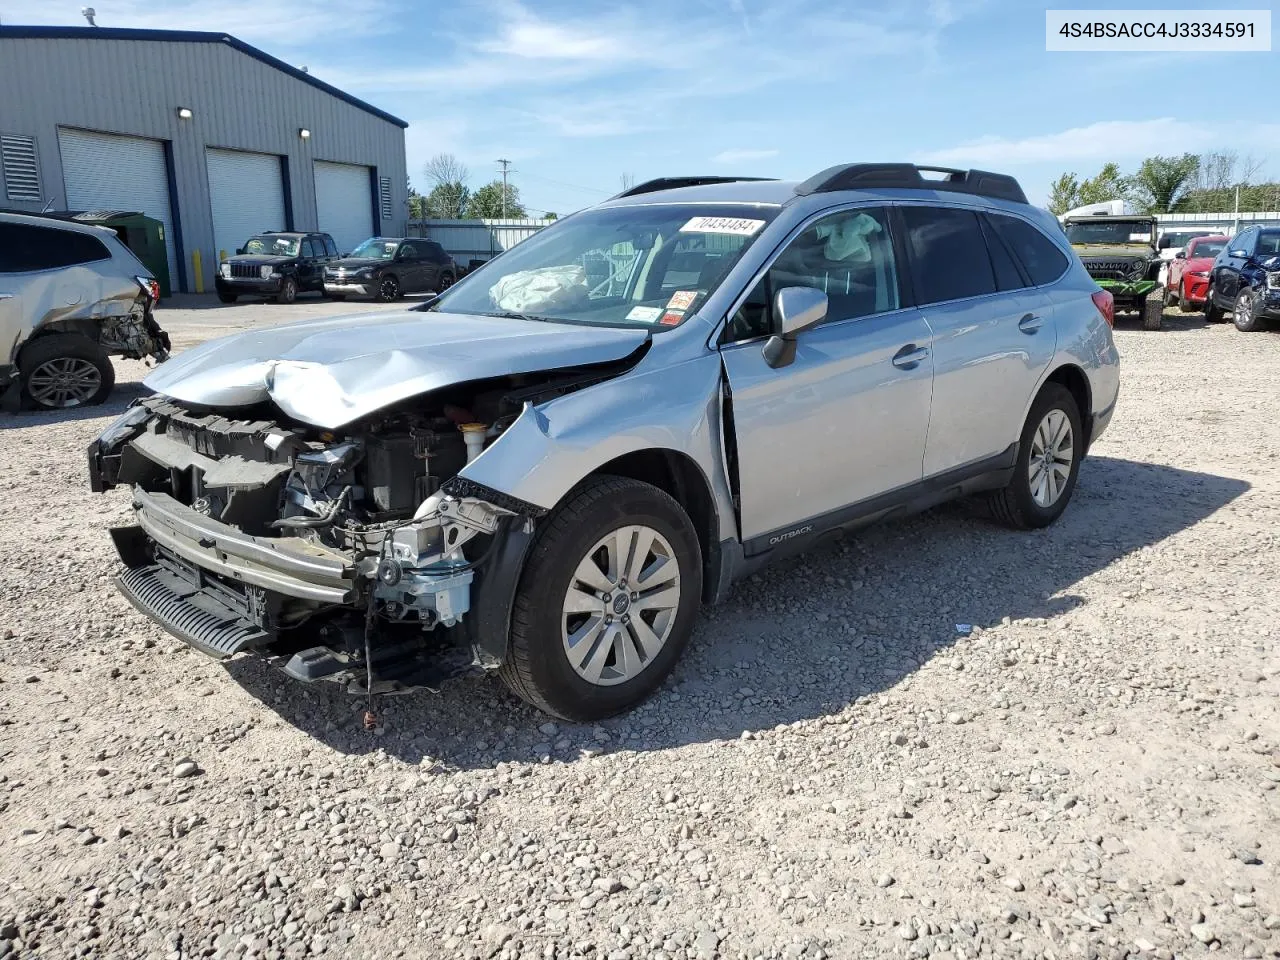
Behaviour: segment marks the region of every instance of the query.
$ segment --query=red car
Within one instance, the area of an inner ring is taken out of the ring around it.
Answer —
[[[1188,244],[1169,264],[1164,299],[1165,307],[1178,303],[1184,311],[1203,306],[1206,299],[1209,281],[1209,272],[1216,257],[1224,248],[1229,238],[1221,235],[1192,238]]]

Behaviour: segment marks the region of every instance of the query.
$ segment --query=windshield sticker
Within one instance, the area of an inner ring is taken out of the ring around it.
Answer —
[[[680,228],[680,232],[728,234],[744,236],[752,236],[760,230],[765,224],[765,220],[741,218],[701,216],[692,218]]]
[[[636,306],[626,315],[626,319],[630,321],[652,322],[656,320],[662,312],[662,307]]]
[[[698,295],[698,291],[675,291],[671,297],[667,305],[667,309],[673,311],[685,311],[690,307]]]
[[[663,314],[659,324],[666,326],[674,326],[679,324],[682,320],[684,316],[684,311],[677,311],[669,310]]]
[[[1150,232],[1147,233],[1129,233],[1129,242],[1150,242]]]

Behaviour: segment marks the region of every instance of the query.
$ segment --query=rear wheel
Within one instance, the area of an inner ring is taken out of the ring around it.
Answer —
[[[673,498],[650,484],[618,477],[591,477],[545,520],[522,574],[513,609],[510,648],[499,675],[514,693],[544,712],[572,721],[591,721],[621,712],[644,700],[672,670],[692,632],[701,593],[701,552],[692,522]]]
[[[1143,329],[1150,331],[1157,331],[1161,329],[1163,317],[1164,303],[1164,298],[1161,292],[1157,291],[1148,295],[1142,306]]]
[[[282,304],[292,304],[296,299],[298,288],[296,280],[292,277],[286,277],[282,279],[280,289],[276,296],[276,302]]]
[[[24,405],[39,409],[66,409],[103,403],[114,385],[114,368],[108,356],[99,344],[83,336],[71,334],[56,334],[39,338],[31,342],[23,352],[19,364],[22,375],[22,394]]]
[[[438,284],[438,293],[442,293],[451,287],[455,282],[455,278],[451,273],[444,273],[441,277]]]
[[[1057,382],[1045,385],[1032,407],[1022,432],[1013,476],[1006,487],[990,494],[988,502],[994,516],[1008,526],[1019,529],[1032,529],[1046,527],[1060,516],[1072,496],[1084,450],[1084,440],[1080,412],[1071,393]]]
[[[397,277],[393,275],[386,275],[381,278],[378,285],[376,297],[379,301],[386,302],[390,302],[399,298],[401,294],[401,288]]]
[[[1179,292],[1173,287],[1166,287],[1164,293],[1163,304],[1166,309],[1179,302]]]
[[[1243,332],[1254,332],[1262,329],[1264,322],[1258,315],[1257,308],[1257,299],[1255,293],[1247,289],[1240,292],[1235,302],[1232,319],[1236,328]]]

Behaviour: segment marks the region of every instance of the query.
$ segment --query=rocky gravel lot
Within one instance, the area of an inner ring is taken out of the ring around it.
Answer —
[[[89,414],[0,418],[0,900],[0,957],[191,958],[546,958],[1170,957],[1279,955],[1280,660],[1280,333],[1245,335],[1171,312],[1164,333],[1118,330],[1125,377],[1118,416],[1085,465],[1073,505],[1055,528],[1031,535],[1004,531],[961,504],[871,531],[756,575],[704,618],[674,679],[639,712],[593,727],[549,723],[487,680],[384,702],[383,727],[365,733],[359,703],[328,687],[304,688],[247,661],[220,666],[178,644],[133,611],[108,583],[115,564],[105,528],[127,519],[127,494],[89,494],[83,448],[139,388],[142,365],[121,362],[117,397]],[[171,312],[161,318],[185,345],[208,331],[286,318],[271,306]]]

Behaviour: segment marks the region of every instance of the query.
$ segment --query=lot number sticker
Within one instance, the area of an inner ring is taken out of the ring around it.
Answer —
[[[758,232],[764,225],[765,221],[757,219],[703,216],[692,218],[680,228],[680,232],[707,233],[727,234],[745,236],[751,236]]]

